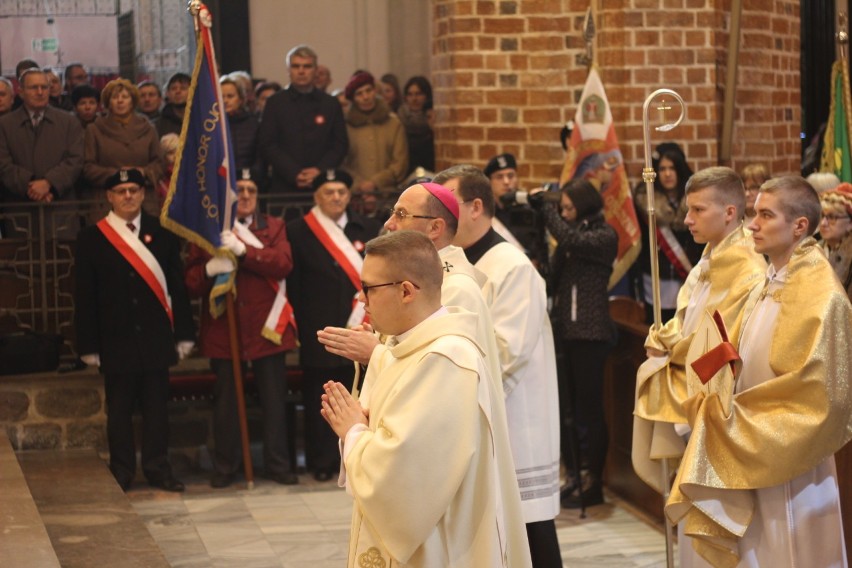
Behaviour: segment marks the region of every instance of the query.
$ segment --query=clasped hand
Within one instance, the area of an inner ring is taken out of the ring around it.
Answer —
[[[343,439],[352,427],[358,424],[368,425],[368,410],[362,408],[360,404],[340,382],[328,381],[323,387],[325,392],[321,397],[321,414],[339,438]]]

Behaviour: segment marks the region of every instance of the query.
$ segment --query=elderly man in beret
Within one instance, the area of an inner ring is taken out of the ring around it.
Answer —
[[[75,322],[77,352],[88,365],[97,366],[104,373],[110,470],[123,490],[130,488],[136,472],[136,453],[132,415],[138,405],[142,415],[141,467],[149,485],[169,491],[183,491],[184,485],[174,477],[167,457],[169,426],[167,403],[169,394],[169,367],[188,355],[194,344],[194,325],[184,284],[179,240],[161,226],[157,219],[143,212],[145,177],[136,169],[121,169],[107,180],[107,197],[112,209],[104,219],[80,232],[77,241],[75,273]]]
[[[353,379],[353,365],[344,358],[327,352],[317,339],[317,331],[327,326],[349,327],[363,323],[365,316],[363,305],[356,301],[356,295],[361,288],[360,274],[365,243],[379,233],[379,222],[360,215],[349,208],[352,179],[344,170],[329,169],[322,172],[313,182],[315,205],[305,217],[291,221],[286,229],[292,247],[294,266],[288,281],[289,294],[294,306],[299,329],[300,361],[303,372],[303,393],[307,408],[305,426],[307,467],[313,470],[316,480],[328,481],[338,472],[339,456],[336,438],[316,411],[325,381],[334,380],[351,386]]]

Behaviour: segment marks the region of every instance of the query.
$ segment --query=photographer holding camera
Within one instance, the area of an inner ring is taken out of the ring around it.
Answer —
[[[493,157],[486,165],[483,172],[490,181],[496,207],[492,223],[494,230],[503,238],[523,251],[542,275],[546,275],[547,261],[547,247],[544,235],[543,225],[535,211],[527,203],[515,199],[516,192],[520,194],[516,160],[513,154],[505,153]]]
[[[603,392],[604,363],[613,341],[613,325],[609,315],[607,287],[617,253],[618,239],[616,231],[604,220],[602,196],[587,180],[574,179],[566,183],[559,192],[541,191],[516,195],[541,211],[545,225],[558,243],[551,261],[548,289],[554,299],[551,316],[562,363],[559,386],[562,433],[562,454],[568,469],[574,473],[575,485],[562,491],[562,506],[569,508],[580,507],[580,490],[583,504],[589,506],[603,503],[602,476],[607,450],[607,430],[604,417]],[[570,463],[572,434],[566,427],[573,415],[580,437],[582,462],[589,472],[588,477],[579,475],[580,465]]]

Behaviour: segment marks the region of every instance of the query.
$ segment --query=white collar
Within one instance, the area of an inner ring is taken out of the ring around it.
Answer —
[[[391,336],[387,341],[388,345],[397,345],[403,341],[408,337],[424,322],[449,313],[446,307],[442,305],[441,307],[424,320],[407,331],[401,334],[395,336]]]

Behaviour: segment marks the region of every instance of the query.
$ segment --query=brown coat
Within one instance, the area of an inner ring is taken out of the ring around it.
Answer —
[[[380,191],[396,191],[399,184],[403,181],[408,170],[408,144],[404,128],[396,115],[391,113],[385,101],[379,100],[375,109],[369,115],[361,111],[353,104],[346,116],[346,125],[349,142],[349,148],[342,166],[352,175],[355,187],[363,181],[372,181]]]
[[[65,196],[72,188],[81,171],[83,150],[82,132],[78,119],[63,111],[49,106],[44,112],[44,117],[36,133],[33,128],[27,110],[22,106],[0,118],[0,185],[7,194],[0,197],[8,201],[27,201],[28,183],[33,179],[46,179],[55,191],[57,199]]]
[[[126,125],[108,116],[98,118],[86,128],[83,172],[86,179],[93,188],[104,188],[107,179],[121,168],[142,167],[150,187],[155,187],[163,175],[163,166],[159,138],[155,129],[149,121],[140,115],[132,114]]]

